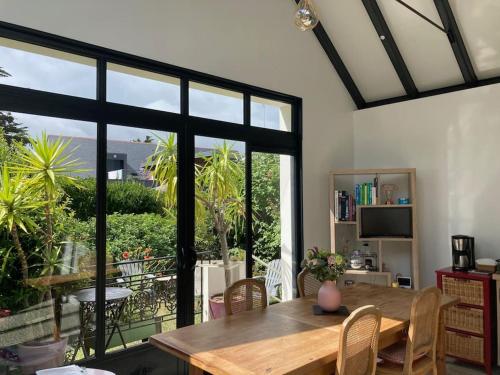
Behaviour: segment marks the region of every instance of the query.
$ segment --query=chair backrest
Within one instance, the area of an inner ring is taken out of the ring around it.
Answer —
[[[317,294],[321,286],[321,282],[314,277],[307,269],[303,269],[297,276],[297,285],[300,298],[303,297]]]
[[[268,298],[275,297],[277,296],[277,287],[282,284],[282,264],[281,259],[276,259],[268,263],[266,272],[265,281],[265,285]]]
[[[441,291],[435,287],[429,287],[420,291],[413,300],[411,310],[410,321],[403,373],[406,374],[411,374],[414,358],[419,358],[426,356],[435,362],[436,358],[436,350],[439,319],[439,314],[441,298]]]
[[[123,276],[129,276],[140,275],[143,273],[144,267],[144,261],[134,261],[130,262],[124,262],[118,265],[118,268]]]
[[[371,305],[357,308],[343,323],[340,334],[339,351],[336,366],[336,375],[374,375],[376,370],[376,363],[381,321],[381,312],[374,306]]]
[[[265,285],[263,282],[255,279],[243,279],[238,281],[237,281],[227,288],[224,293],[224,299],[226,314],[231,315],[241,312],[256,309],[264,309],[267,305],[267,295]]]

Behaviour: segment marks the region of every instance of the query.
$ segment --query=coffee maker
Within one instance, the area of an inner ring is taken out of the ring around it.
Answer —
[[[463,235],[455,235],[451,237],[452,247],[452,251],[453,271],[467,271],[475,268],[474,241],[474,237]]]

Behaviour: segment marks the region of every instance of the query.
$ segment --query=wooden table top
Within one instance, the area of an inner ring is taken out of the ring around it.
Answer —
[[[158,348],[213,374],[266,374],[307,373],[335,361],[338,353],[340,327],[346,317],[333,315],[313,316],[312,307],[316,302],[316,297],[306,297],[270,306],[262,311],[250,311],[152,336],[149,341]],[[351,312],[361,306],[373,304],[382,311],[381,340],[401,331],[408,326],[410,310],[415,291],[364,284],[358,284],[342,290],[343,302]],[[453,298],[443,296],[442,306],[447,306],[456,302]]]

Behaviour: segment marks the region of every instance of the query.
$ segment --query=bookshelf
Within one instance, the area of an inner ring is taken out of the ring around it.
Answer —
[[[349,259],[353,250],[360,250],[365,254],[376,254],[376,270],[354,269],[348,269],[338,285],[343,288],[345,281],[364,282],[390,286],[396,274],[400,273],[404,276],[411,276],[414,289],[419,289],[419,248],[417,220],[416,169],[412,168],[394,168],[392,169],[341,169],[330,172],[329,181],[330,229],[331,247],[332,251],[341,253]],[[411,208],[412,238],[396,237],[386,237],[360,238],[360,231],[359,220],[361,208],[399,208],[404,207]],[[355,210],[351,202],[355,200],[355,186],[374,181],[376,177],[378,181],[378,189],[372,191],[379,198],[372,197],[373,204],[362,204],[356,205]],[[343,205],[348,205],[351,209],[350,214],[343,221],[336,219],[339,215],[335,203],[339,198],[335,196],[335,190],[347,192],[354,197]],[[384,205],[384,195],[381,190],[382,184],[392,184],[397,186],[397,190],[393,194],[394,205]],[[399,198],[409,198],[409,204],[397,204]]]

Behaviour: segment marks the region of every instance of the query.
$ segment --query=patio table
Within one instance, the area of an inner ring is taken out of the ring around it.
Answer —
[[[312,309],[317,297],[312,296],[272,305],[261,311],[254,310],[152,336],[149,343],[189,363],[191,375],[203,374],[204,370],[212,374],[238,375],[259,374],[334,374],[339,345],[340,328],[345,317],[336,315],[313,315]],[[385,348],[401,340],[404,331],[408,328],[412,300],[416,292],[411,290],[364,284],[357,284],[342,290],[343,304],[351,311],[365,305],[376,305],[381,311],[383,316],[382,321],[379,348]],[[444,331],[441,312],[438,348],[438,374],[445,374],[443,335]],[[457,303],[457,299],[447,296],[442,297],[441,311]]]
[[[119,326],[119,321],[121,317],[125,303],[133,291],[131,289],[119,287],[105,287],[106,305],[106,315],[110,322],[111,326],[111,332],[104,348],[107,349],[114,333],[118,331],[123,347],[126,348],[126,344]],[[85,359],[89,355],[84,343],[86,332],[90,323],[95,313],[96,303],[96,288],[87,288],[75,292],[74,295],[80,303],[80,331],[78,341],[74,351],[72,362],[74,361],[77,352],[80,347],[82,347]]]

